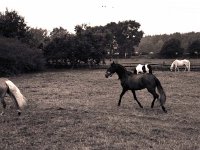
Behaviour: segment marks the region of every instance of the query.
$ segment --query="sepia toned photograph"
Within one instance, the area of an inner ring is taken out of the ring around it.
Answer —
[[[194,0],[71,0],[0,0],[0,136],[0,150],[200,150],[200,19],[200,0]]]

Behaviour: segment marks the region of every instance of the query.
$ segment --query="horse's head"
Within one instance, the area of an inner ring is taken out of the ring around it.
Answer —
[[[117,64],[114,63],[114,60],[113,63],[111,65],[107,70],[105,74],[106,79],[107,78],[112,76],[117,70]]]
[[[173,71],[173,66],[171,66],[170,69],[170,71]]]
[[[174,71],[173,70],[175,63],[174,65],[175,62],[175,60],[171,65],[170,67],[170,71]]]

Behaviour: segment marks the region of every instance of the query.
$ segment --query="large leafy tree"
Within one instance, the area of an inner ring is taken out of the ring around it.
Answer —
[[[109,29],[115,38],[115,41],[116,39],[118,45],[118,49],[120,53],[121,56],[124,56],[125,53],[128,53],[130,56],[134,51],[134,47],[139,45],[140,41],[143,36],[144,32],[139,30],[140,26],[140,24],[139,23],[135,21],[129,20],[130,21],[125,21],[116,23],[112,22],[106,25],[105,27]]]
[[[105,58],[107,50],[108,49],[110,48],[110,43],[112,42],[112,38],[113,38],[110,31],[105,28],[101,26],[99,26],[91,27],[84,24],[85,25],[78,26],[77,25],[75,29],[77,37],[77,38],[79,42],[79,48],[78,48],[82,54],[83,55],[85,55],[88,61],[89,60],[93,62],[91,63],[98,63]]]
[[[30,28],[27,32],[27,34],[25,38],[22,40],[26,43],[32,47],[42,49],[44,45],[46,45],[49,40],[50,40],[48,36],[48,33],[46,29],[36,28]]]
[[[77,25],[75,28],[76,34],[67,34],[63,28],[61,34],[60,34],[59,30],[55,30],[54,34],[50,34],[50,41],[44,49],[44,53],[47,60],[47,63],[50,64],[62,66],[68,66],[75,67],[80,65],[81,64],[88,64],[88,63],[92,65],[97,64],[99,64],[102,59],[103,61],[106,55],[106,52],[109,47],[111,42],[112,42],[112,37],[110,31],[101,26],[99,27],[92,27],[85,25]]]
[[[65,29],[61,27],[57,28],[54,28],[52,32],[50,32],[50,37],[51,39],[60,38],[64,38],[68,36],[69,34],[69,32]]]
[[[0,34],[3,36],[11,38],[16,38],[20,39],[25,37],[27,32],[29,28],[26,24],[23,17],[19,16],[17,12],[15,11],[10,11],[6,10],[5,13],[0,13]]]

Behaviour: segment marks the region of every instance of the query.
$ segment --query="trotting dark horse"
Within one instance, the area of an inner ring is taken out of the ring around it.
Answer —
[[[153,109],[155,100],[158,99],[162,108],[163,112],[167,112],[164,106],[164,104],[166,100],[166,95],[162,87],[160,82],[154,75],[149,73],[141,74],[134,74],[126,70],[126,68],[119,64],[117,64],[113,62],[109,68],[107,70],[105,76],[106,78],[111,77],[116,72],[121,82],[121,85],[123,89],[121,95],[120,93],[120,98],[118,104],[119,107],[121,102],[122,96],[127,92],[125,91],[131,90],[133,94],[134,98],[140,107],[143,108],[143,107],[136,97],[136,95],[135,91],[138,90],[145,89],[145,88],[152,94],[154,99],[153,100],[151,104],[151,109],[152,107]],[[159,98],[159,96],[156,92],[156,86],[160,96]]]

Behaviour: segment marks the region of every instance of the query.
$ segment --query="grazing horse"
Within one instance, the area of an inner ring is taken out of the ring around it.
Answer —
[[[158,99],[162,108],[163,112],[167,112],[164,106],[164,104],[166,100],[166,95],[159,80],[152,74],[146,73],[148,74],[134,74],[127,71],[125,67],[119,64],[117,64],[113,62],[109,68],[107,70],[105,76],[106,78],[110,77],[115,73],[117,74],[121,82],[121,85],[123,89],[119,99],[118,105],[119,107],[121,102],[122,96],[127,92],[125,91],[131,90],[134,98],[140,107],[143,108],[143,107],[136,97],[136,95],[135,91],[138,90],[145,89],[145,88],[152,94],[154,99],[153,100],[151,104],[151,109],[152,107],[153,109],[155,100]],[[159,96],[156,92],[156,86],[159,93]]]
[[[152,75],[152,69],[151,65],[147,64],[143,65],[142,64],[138,64],[134,70],[135,75],[136,74],[143,73],[151,73]]]
[[[27,102],[26,104],[26,99],[21,93],[17,86],[11,81],[6,78],[0,78],[0,100],[3,106],[3,110],[1,114],[2,116],[4,113],[4,111],[6,107],[6,104],[4,100],[5,95],[8,94],[14,101],[17,109],[18,115],[21,115],[21,109],[25,107],[23,106],[26,106]]]
[[[172,72],[174,67],[175,69],[175,73],[177,69],[179,72],[179,68],[177,67],[181,66],[185,66],[185,70],[184,71],[188,70],[189,72],[190,70],[190,61],[186,59],[181,60],[177,60],[176,58],[175,62],[174,60],[170,67],[170,69]]]

